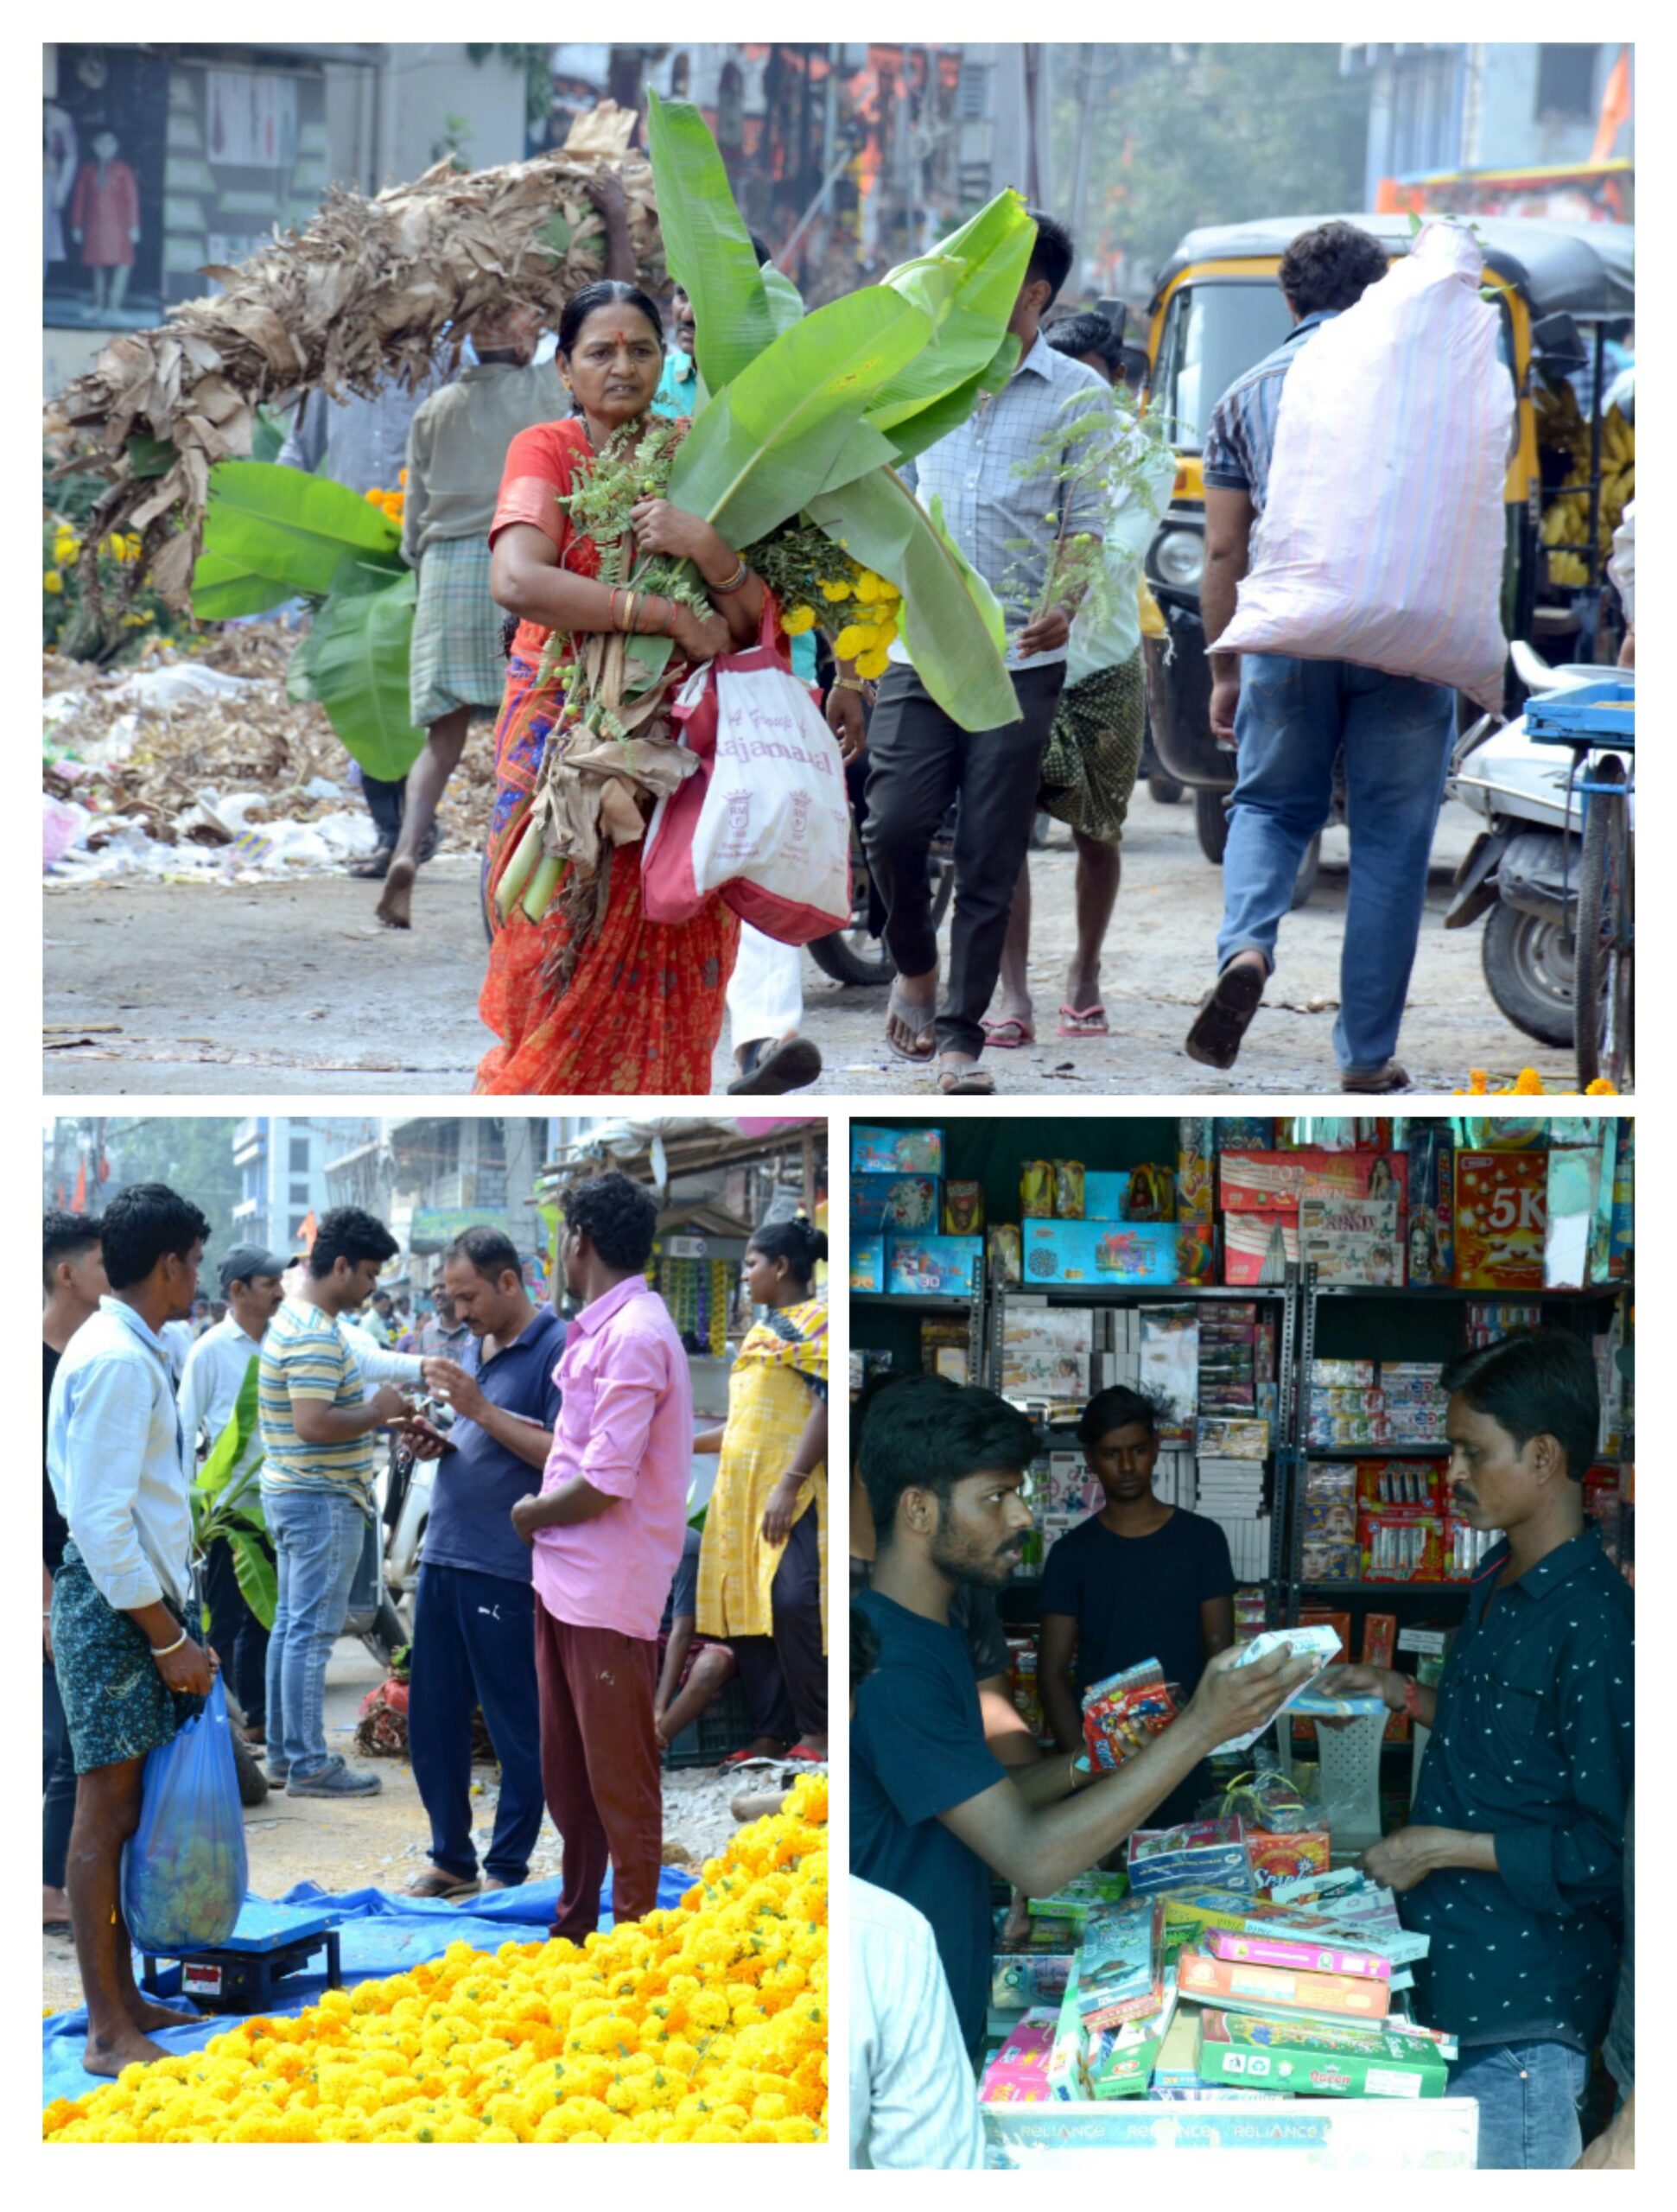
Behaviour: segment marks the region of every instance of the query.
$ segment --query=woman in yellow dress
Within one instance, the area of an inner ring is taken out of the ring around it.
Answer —
[[[721,1463],[705,1517],[697,1591],[697,1633],[726,1641],[735,1655],[755,1733],[752,1744],[725,1764],[762,1757],[825,1762],[828,1745],[825,1592],[827,1524],[827,1308],[810,1295],[816,1267],[827,1255],[826,1236],[803,1215],[755,1231],[746,1251],[747,1294],[767,1315],[747,1332],[731,1374],[727,1421],[695,1437],[696,1452],[720,1452]]]

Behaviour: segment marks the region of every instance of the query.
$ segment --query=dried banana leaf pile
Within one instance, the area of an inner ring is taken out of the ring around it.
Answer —
[[[316,216],[233,269],[209,269],[224,290],[173,309],[164,327],[119,334],[47,410],[47,433],[65,442],[66,466],[102,471],[111,482],[84,531],[83,586],[96,596],[100,589],[92,549],[113,531],[140,533],[144,558],[124,567],[119,588],[130,597],[145,575],[172,604],[184,604],[201,536],[210,469],[220,459],[248,456],[258,405],[288,405],[307,392],[370,395],[393,375],[414,385],[431,364],[445,329],[455,352],[479,318],[519,302],[540,306],[556,319],[562,300],[603,271],[604,228],[586,187],[608,167],[622,184],[640,281],[660,285],[665,275],[650,162],[627,148],[635,118],[608,103],[580,119],[559,153],[465,175],[444,161],[417,180],[369,199],[344,187],[329,190]]]

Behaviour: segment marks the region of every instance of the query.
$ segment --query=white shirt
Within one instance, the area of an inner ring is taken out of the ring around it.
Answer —
[[[184,1370],[186,1360],[195,1340],[190,1321],[180,1320],[165,1324],[159,1335],[169,1361],[173,1378],[177,1383]]]
[[[850,1921],[851,1994],[849,2033],[850,2163],[853,2168],[973,2169],[983,2164],[983,2135],[975,2081],[931,1925],[918,1911],[895,1896],[853,1875],[847,1878]]]
[[[397,1352],[379,1344],[362,1324],[346,1316],[339,1316],[339,1325],[353,1357],[356,1360],[364,1381],[364,1399],[370,1399],[383,1382],[411,1383],[422,1380],[422,1362],[418,1356]]]
[[[70,1340],[56,1370],[48,1408],[48,1470],[58,1503],[87,1572],[101,1594],[114,1609],[130,1612],[171,1596],[180,1606],[187,1601],[193,1538],[186,1456],[167,1346],[125,1303],[109,1294]]]

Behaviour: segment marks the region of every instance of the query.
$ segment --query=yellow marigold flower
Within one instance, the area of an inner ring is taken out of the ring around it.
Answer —
[[[888,652],[882,649],[873,649],[861,653],[855,660],[856,673],[865,679],[872,680],[883,677],[890,665]]]
[[[842,659],[851,660],[870,649],[872,639],[871,626],[853,624],[846,626],[839,633],[834,644],[835,653]]]
[[[47,594],[55,595],[63,591],[63,578],[58,569],[47,569],[43,575],[43,589]]]
[[[398,484],[404,491],[409,480],[409,470],[404,467],[398,473]]]
[[[853,596],[853,586],[849,581],[842,579],[835,579],[823,582],[820,588],[824,598],[831,603],[839,604]]]
[[[1542,1079],[1536,1071],[1528,1067],[1520,1072],[1513,1087],[1513,1096],[1541,1096],[1545,1093]]]
[[[817,619],[816,610],[809,605],[801,603],[793,607],[783,616],[781,626],[786,634],[794,636],[804,633],[814,628]]]
[[[1585,1096],[1617,1096],[1617,1088],[1608,1078],[1598,1077],[1588,1084]]]
[[[381,487],[375,486],[369,488],[364,496],[369,504],[381,505],[387,495]]]

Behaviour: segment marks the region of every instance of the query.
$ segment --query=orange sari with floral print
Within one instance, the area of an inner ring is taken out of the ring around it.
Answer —
[[[525,620],[516,633],[495,739],[497,791],[485,858],[482,893],[492,940],[479,1012],[499,1039],[479,1065],[476,1090],[498,1095],[708,1094],[738,943],[739,918],[714,894],[686,924],[660,925],[643,913],[638,847],[624,847],[613,855],[607,909],[562,992],[543,979],[543,968],[569,941],[569,926],[556,901],[540,923],[531,923],[516,904],[505,924],[496,915],[494,893],[501,871],[515,849],[549,735],[562,708],[569,648],[544,682],[539,674],[550,632]],[[581,418],[569,418],[520,432],[509,450],[490,539],[510,523],[530,523],[554,541],[562,565],[583,576],[599,574],[599,551],[590,538],[574,535],[557,500],[591,453]]]

